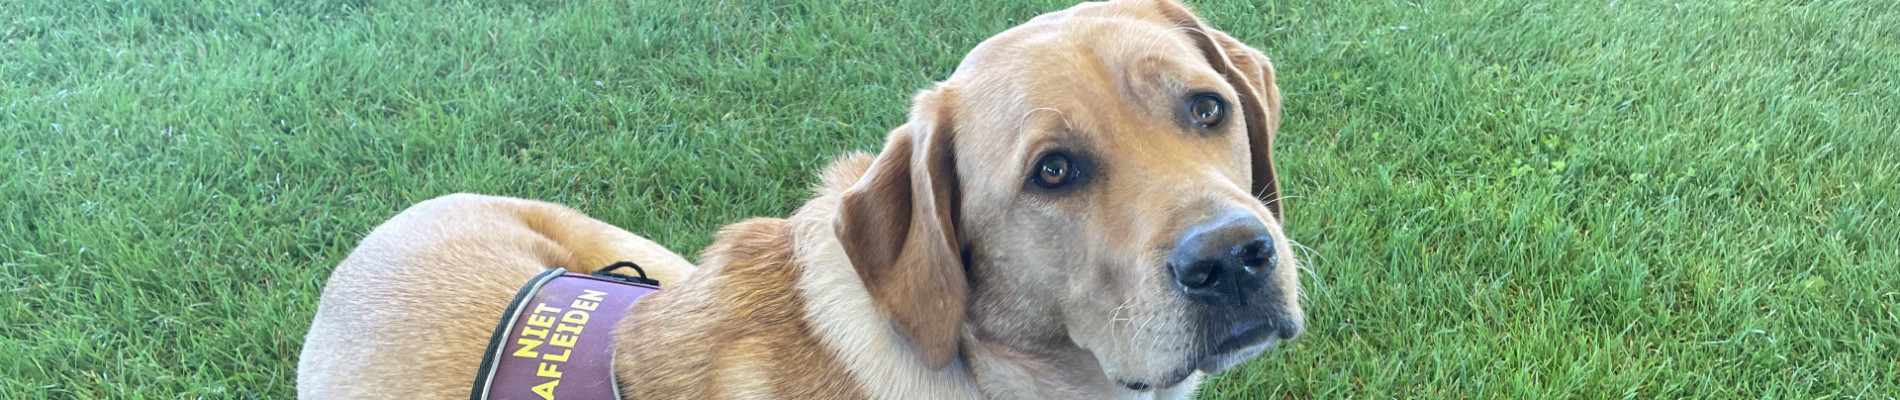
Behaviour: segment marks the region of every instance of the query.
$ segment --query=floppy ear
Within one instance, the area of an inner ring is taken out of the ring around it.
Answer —
[[[958,335],[963,321],[967,285],[956,226],[959,197],[952,142],[954,128],[944,107],[949,90],[940,89],[919,94],[913,104],[910,121],[889,134],[886,145],[860,180],[843,194],[834,229],[847,255],[880,310],[935,369],[947,365],[958,353]]]
[[[1273,213],[1276,218],[1284,222],[1279,185],[1272,157],[1272,144],[1278,128],[1281,110],[1281,97],[1274,78],[1274,71],[1268,58],[1261,52],[1220,31],[1213,29],[1184,6],[1171,0],[1159,0],[1155,2],[1164,17],[1191,37],[1217,72],[1222,73],[1238,93],[1248,133],[1252,164],[1252,191]]]

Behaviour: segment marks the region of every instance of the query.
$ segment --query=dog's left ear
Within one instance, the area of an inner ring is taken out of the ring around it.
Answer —
[[[885,147],[859,181],[843,194],[834,229],[842,246],[878,308],[934,369],[946,366],[957,354],[959,333],[964,319],[967,282],[959,249],[961,241],[956,225],[959,197],[952,141],[954,130],[947,107],[954,92],[943,88],[920,93],[913,102],[910,121],[889,133]]]
[[[1272,156],[1273,141],[1279,125],[1281,113],[1281,97],[1275,81],[1275,73],[1270,61],[1263,53],[1208,25],[1186,7],[1172,0],[1155,0],[1155,5],[1164,18],[1192,38],[1214,68],[1225,77],[1238,93],[1248,133],[1252,157],[1252,189],[1257,198],[1266,205],[1276,218],[1284,222],[1281,194]]]

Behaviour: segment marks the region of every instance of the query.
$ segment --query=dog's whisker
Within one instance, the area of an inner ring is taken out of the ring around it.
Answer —
[[[1129,322],[1133,319],[1122,315],[1124,311],[1129,309],[1134,299],[1130,298],[1119,306],[1115,308],[1111,311],[1111,321],[1118,322]]]
[[[1317,250],[1289,238],[1287,241],[1297,251],[1293,253],[1294,255],[1294,264],[1297,271],[1301,274],[1307,276],[1302,281],[1309,282],[1313,285],[1315,290],[1318,290],[1321,281],[1316,274],[1310,267],[1323,257]],[[1299,295],[1302,302],[1308,299],[1309,292],[1302,290]]]
[[[1303,198],[1306,196],[1290,195],[1282,195],[1263,204],[1269,205],[1273,205],[1285,203],[1284,202],[1289,199],[1298,199]]]

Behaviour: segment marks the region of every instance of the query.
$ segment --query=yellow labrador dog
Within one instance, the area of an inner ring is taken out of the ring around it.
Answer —
[[[522,283],[550,267],[583,272],[623,260],[645,265],[666,288],[641,299],[614,331],[614,372],[629,398],[1183,398],[1192,394],[1202,375],[1231,368],[1303,330],[1296,267],[1284,234],[1271,148],[1281,108],[1273,70],[1264,54],[1213,28],[1173,0],[1115,0],[1043,15],[978,44],[950,78],[915,96],[908,122],[892,131],[881,153],[846,155],[827,169],[813,199],[789,218],[755,218],[724,227],[695,266],[652,242],[560,206],[535,201],[457,194],[417,204],[374,230],[331,276],[301,354],[298,387],[301,398],[465,398],[497,319]]]

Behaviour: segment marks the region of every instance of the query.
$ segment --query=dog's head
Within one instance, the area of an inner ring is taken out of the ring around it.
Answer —
[[[967,323],[977,339],[1025,350],[1079,348],[1093,355],[1107,378],[1133,388],[1174,386],[1196,371],[1217,372],[1254,357],[1276,340],[1290,338],[1303,330],[1296,267],[1282,230],[1283,216],[1271,149],[1280,111],[1279,94],[1266,56],[1206,24],[1184,7],[1169,0],[1123,0],[1088,4],[1038,17],[978,44],[949,80],[915,98],[910,122],[894,131],[866,174],[843,197],[836,229],[842,245],[878,305],[928,361],[941,365],[955,358],[960,330]]]

